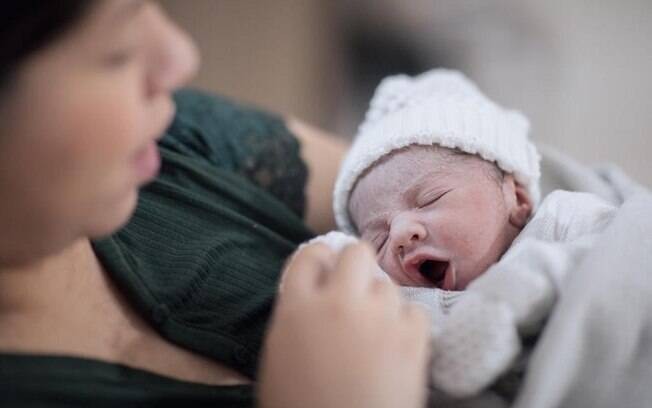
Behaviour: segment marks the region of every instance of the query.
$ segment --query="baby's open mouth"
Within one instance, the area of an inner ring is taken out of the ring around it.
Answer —
[[[420,274],[425,278],[431,282],[438,288],[442,288],[446,277],[446,272],[449,266],[449,262],[443,261],[425,260],[419,264],[418,269]]]

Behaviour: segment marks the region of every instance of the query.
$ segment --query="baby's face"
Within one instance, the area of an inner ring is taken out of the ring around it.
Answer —
[[[515,222],[514,212],[521,209],[512,176],[497,177],[494,165],[477,157],[454,157],[443,160],[436,148],[414,146],[394,153],[377,164],[360,179],[351,196],[349,208],[353,220],[362,238],[372,243],[377,252],[378,263],[399,285],[437,287],[448,290],[461,290],[499,259],[519,232],[525,222]]]

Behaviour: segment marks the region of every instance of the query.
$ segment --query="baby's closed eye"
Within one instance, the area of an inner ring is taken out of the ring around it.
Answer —
[[[385,231],[375,235],[371,242],[373,246],[377,253],[379,253],[382,249],[387,241],[388,237],[388,235]]]
[[[417,208],[422,208],[430,205],[435,203],[445,195],[452,190],[440,191],[442,190],[431,190],[424,193],[418,196],[415,204]]]

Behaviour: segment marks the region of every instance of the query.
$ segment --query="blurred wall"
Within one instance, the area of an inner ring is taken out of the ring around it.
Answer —
[[[524,49],[511,58],[499,61],[484,53],[484,60],[475,59],[478,69],[473,70],[479,79],[484,82],[490,95],[496,95],[506,103],[523,109],[531,118],[534,138],[558,147],[589,164],[608,161],[616,162],[647,185],[652,187],[652,104],[650,100],[652,92],[652,2],[646,0],[608,1],[562,0],[540,1],[528,0],[502,2],[517,7],[517,3],[540,39],[540,46],[535,48],[536,54],[528,56],[533,49]]]
[[[332,2],[317,0],[164,0],[159,1],[169,13],[196,41],[202,56],[202,64],[193,86],[217,92],[284,114],[297,116],[325,128],[333,112],[338,79],[342,76],[338,63],[337,41],[333,41],[332,35],[338,31],[331,25],[334,20]]]
[[[652,136],[652,105],[649,101],[652,90],[652,0],[547,0],[336,0],[162,0],[162,4],[197,41],[203,56],[203,65],[194,85],[238,98],[284,114],[291,114],[346,136],[352,135],[364,112],[374,86],[361,87],[364,77],[356,77],[355,52],[364,51],[367,42],[357,48],[350,46],[351,34],[360,25],[373,29],[380,39],[394,39],[410,49],[386,55],[391,60],[414,55],[423,69],[439,65],[461,69],[474,79],[488,95],[503,105],[521,110],[530,118],[535,140],[553,145],[586,163],[615,162],[648,186],[652,186]],[[387,64],[389,70],[401,68],[401,64]]]

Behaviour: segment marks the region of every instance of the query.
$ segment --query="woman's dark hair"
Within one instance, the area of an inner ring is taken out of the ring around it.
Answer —
[[[5,88],[10,81],[11,76],[25,59],[36,51],[44,47],[60,36],[73,26],[97,0],[6,0],[0,3],[0,89]]]

